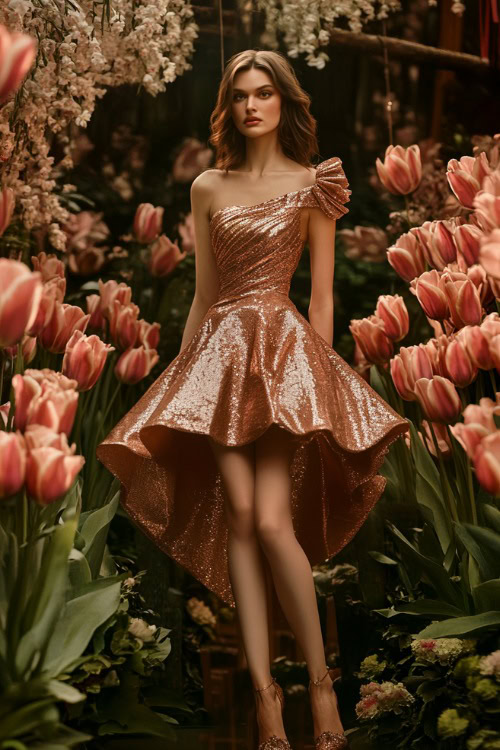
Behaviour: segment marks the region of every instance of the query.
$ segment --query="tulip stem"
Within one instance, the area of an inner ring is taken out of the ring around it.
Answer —
[[[456,522],[459,521],[454,500],[452,496],[452,490],[448,480],[441,451],[439,447],[431,420],[428,420],[428,422],[440,467],[440,472],[444,494],[448,502],[449,508],[451,515]]]

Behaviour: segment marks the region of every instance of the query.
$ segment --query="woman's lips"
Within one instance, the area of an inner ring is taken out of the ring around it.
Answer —
[[[250,125],[255,125],[261,122],[261,120],[259,119],[252,119],[245,121],[245,123],[243,124]]]

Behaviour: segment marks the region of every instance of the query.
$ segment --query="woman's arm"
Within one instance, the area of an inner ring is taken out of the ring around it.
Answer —
[[[196,283],[194,296],[184,329],[180,351],[188,344],[200,324],[208,309],[218,299],[219,285],[217,270],[210,237],[209,216],[210,207],[214,186],[214,170],[207,170],[199,175],[192,183],[190,193],[194,227],[195,243],[195,265]]]
[[[319,208],[309,208],[308,241],[310,253],[311,283],[311,295],[308,309],[309,321],[312,326],[325,340],[329,345],[333,347],[334,323],[334,302],[333,291],[335,252],[335,242],[336,220],[330,218]]]

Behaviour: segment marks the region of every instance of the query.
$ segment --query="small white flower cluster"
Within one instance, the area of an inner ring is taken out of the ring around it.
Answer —
[[[192,597],[187,601],[186,606],[187,610],[194,621],[201,625],[208,625],[215,627],[217,621],[216,617],[210,608],[206,605],[202,601],[195,597]]]
[[[131,618],[128,629],[129,633],[144,642],[149,642],[154,640],[154,634],[157,628],[155,624],[149,625],[141,618]]]
[[[281,34],[289,56],[295,58],[302,54],[306,54],[306,63],[321,70],[330,59],[326,51],[318,49],[328,44],[330,35],[327,26],[334,26],[337,18],[346,18],[351,31],[360,32],[366,23],[375,19],[386,19],[389,13],[401,9],[400,0],[339,0],[333,4],[330,0],[302,0],[298,2],[286,0],[257,0],[257,6],[265,13],[265,43],[276,50],[278,46],[278,34]]]
[[[403,710],[414,703],[415,699],[408,691],[401,682],[395,683],[388,681],[377,683],[372,681],[366,685],[361,686],[360,690],[361,700],[357,703],[355,708],[358,718],[363,719],[371,719],[385,712],[392,712],[396,714],[401,714]]]
[[[12,0],[0,6],[0,21],[11,33],[22,32],[37,39],[37,58],[22,87],[0,110],[0,157],[3,187],[13,188],[24,226],[28,230],[51,226],[49,237],[58,250],[65,250],[65,236],[57,227],[68,221],[69,214],[53,191],[56,186],[55,177],[65,169],[73,167],[71,138],[79,135],[77,126],[85,128],[93,113],[97,99],[103,97],[108,87],[124,84],[140,84],[152,95],[165,91],[166,85],[192,66],[188,61],[193,51],[198,29],[189,0],[112,0],[109,23],[105,16],[102,26],[100,13],[95,17],[95,4],[91,0],[69,3],[64,0]],[[64,158],[55,166],[53,157],[48,155],[55,134],[64,149]]]
[[[500,682],[500,650],[497,650],[482,658],[479,663],[479,670],[481,674],[485,675],[489,675],[493,677]]]
[[[454,661],[459,657],[474,650],[475,645],[475,641],[471,639],[445,638],[439,638],[437,639],[416,639],[411,644],[411,648],[413,653],[419,660],[430,663],[438,662],[443,665],[449,664]]]

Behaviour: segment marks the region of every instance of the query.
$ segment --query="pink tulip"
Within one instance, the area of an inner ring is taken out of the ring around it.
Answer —
[[[459,331],[460,337],[464,344],[473,365],[483,370],[493,369],[494,365],[490,352],[490,345],[491,335],[487,335],[486,330],[482,330],[482,326],[466,326]]]
[[[337,232],[343,243],[345,256],[351,259],[360,260],[367,262],[381,262],[386,259],[387,251],[387,233],[382,229],[375,226],[370,227],[358,225],[353,229],[342,229]]]
[[[445,359],[447,371],[451,380],[456,386],[464,388],[476,379],[478,372],[478,368],[473,363],[467,351],[465,344],[458,338],[455,338],[449,342],[446,350]]]
[[[407,347],[401,347],[398,354],[390,360],[390,368],[391,374],[395,387],[402,398],[409,401],[416,400],[414,389],[416,380],[424,377],[431,379],[435,373],[431,357],[427,348],[423,344]]]
[[[9,414],[11,409],[11,403],[10,401],[0,406],[0,423],[5,427],[7,427],[8,423]]]
[[[115,351],[114,347],[104,342],[96,335],[87,336],[77,329],[68,341],[63,359],[62,368],[63,375],[78,381],[78,391],[88,391],[95,385],[105,365],[108,352]]]
[[[201,172],[208,167],[213,158],[213,151],[196,138],[187,138],[181,147],[176,157],[172,167],[172,176],[175,182],[191,182]]]
[[[370,363],[379,364],[383,364],[389,360],[393,353],[393,342],[388,337],[385,332],[384,322],[377,315],[372,315],[368,317],[358,320],[351,320],[349,328],[354,339],[359,346],[365,357]]]
[[[500,334],[491,338],[489,343],[490,353],[491,358],[496,369],[499,374],[500,372]]]
[[[23,337],[26,330],[30,328],[36,317],[42,294],[42,285],[40,274],[31,272],[25,264],[11,259],[0,258],[0,348],[17,344]]]
[[[54,387],[60,390],[75,390],[78,384],[76,380],[68,378],[60,372],[52,370],[48,368],[38,369],[30,369],[25,370],[25,375],[30,377],[40,384],[42,388],[42,393],[46,390]]]
[[[40,395],[33,399],[29,405],[27,417],[27,423],[43,425],[57,432],[63,432],[68,435],[71,433],[78,404],[78,393],[73,390],[60,390],[53,388],[46,390]]]
[[[109,330],[112,338],[117,347],[123,350],[135,346],[139,332],[138,315],[140,311],[138,306],[133,303],[123,305],[117,300],[115,300],[109,316]]]
[[[440,221],[426,221],[422,226],[413,228],[409,231],[418,238],[426,260],[432,268],[442,271],[447,264],[455,261],[457,257],[457,249],[454,241],[452,229],[454,229],[453,224],[449,221],[444,220]]]
[[[195,245],[194,222],[192,211],[184,219],[184,220],[177,225],[178,231],[181,238],[181,249],[186,254],[193,254],[195,250]]]
[[[449,306],[444,283],[440,273],[434,269],[420,275],[416,280],[414,285],[415,293],[420,304],[426,315],[431,319],[442,320],[448,317],[449,313]]]
[[[402,296],[397,295],[382,295],[378,297],[375,314],[383,321],[386,335],[393,341],[399,341],[405,337],[408,333],[409,327],[409,314]]]
[[[34,358],[36,354],[37,346],[37,342],[35,337],[25,335],[23,338],[21,343],[22,349],[23,362],[25,365],[30,363]],[[17,346],[7,347],[6,346],[5,351],[9,356],[13,358],[17,356]]]
[[[26,446],[22,435],[18,432],[8,432],[0,431],[0,499],[4,499],[10,497],[18,492],[24,484],[26,468]]]
[[[140,319],[138,322],[138,327],[137,344],[143,344],[146,348],[157,349],[160,338],[160,331],[161,325],[157,321],[151,324],[144,320]]]
[[[489,304],[494,298],[491,285],[491,281],[485,270],[480,264],[477,263],[467,268],[467,276],[474,284],[478,290],[482,306],[488,306]]]
[[[500,279],[500,229],[494,229],[490,234],[485,236],[481,241],[480,245],[479,260],[480,263],[488,275],[496,279]]]
[[[500,430],[493,434],[489,435],[483,439],[477,448],[474,458],[474,466],[479,483],[485,490],[495,497],[500,497]]]
[[[376,167],[379,178],[386,188],[386,189],[395,194],[407,194],[413,192],[421,182],[422,172],[420,150],[418,145],[411,145],[406,149],[399,145],[395,146],[389,145],[385,152],[384,162],[377,158],[376,163]]]
[[[158,236],[162,227],[164,207],[155,207],[149,203],[142,203],[137,208],[133,224],[133,231],[139,243],[152,243]]]
[[[76,451],[76,442],[69,446],[66,433],[58,433],[43,425],[34,424],[27,426],[24,434],[24,438],[27,448],[30,450],[43,447],[50,447],[55,448],[67,455],[73,455]]]
[[[118,380],[127,384],[135,384],[148,375],[159,359],[158,352],[152,349],[147,348],[142,345],[136,348],[130,348],[121,354],[116,364],[114,371]]]
[[[488,277],[488,281],[492,294],[495,299],[500,299],[500,280],[495,279],[492,277]]]
[[[0,104],[4,102],[7,98],[21,86],[23,80],[33,64],[36,54],[36,40],[27,34],[15,32],[11,34],[5,26],[0,25]]]
[[[14,391],[15,403],[16,408],[15,411],[14,424],[16,428],[23,431],[27,423],[29,407],[32,401],[42,393],[41,385],[32,377],[25,373],[24,375],[18,374],[14,375],[11,382],[12,387]]]
[[[452,455],[452,448],[447,430],[445,425],[436,422],[430,423],[426,420],[422,420],[422,426],[425,428],[423,433],[419,431],[418,433],[424,445],[431,454],[437,458],[438,456],[435,446],[432,431],[434,432],[434,435],[438,445],[438,449],[444,459]]]
[[[43,282],[49,281],[55,278],[65,278],[65,266],[63,262],[57,258],[56,254],[51,254],[47,255],[45,252],[41,252],[36,256],[31,256],[32,263],[35,271],[39,271],[41,273]]]
[[[455,387],[451,381],[439,375],[435,375],[432,379],[422,378],[418,379],[415,384],[415,393],[428,419],[437,422],[450,423],[454,421],[460,412],[461,402]]]
[[[52,315],[42,330],[38,337],[39,341],[43,348],[51,352],[60,353],[64,352],[67,344],[72,334],[76,329],[85,332],[90,318],[89,314],[85,315],[82,309],[78,306],[74,306],[56,301]]]
[[[172,243],[166,235],[162,234],[154,243],[151,247],[151,256],[148,265],[150,271],[153,276],[160,277],[164,277],[170,274],[176,267],[182,259],[186,256],[186,252],[181,252],[177,244]]]
[[[53,278],[42,286],[42,295],[36,317],[32,324],[27,330],[27,334],[34,337],[38,336],[51,318],[54,312],[54,308],[57,301],[61,302],[64,297],[64,291],[61,297],[61,287],[59,282],[63,280]],[[64,287],[66,282],[64,279]]]
[[[445,273],[442,278],[448,303],[450,310],[450,317],[451,321],[456,328],[460,328],[466,325],[475,325],[480,323],[483,313],[481,304],[480,295],[475,285],[469,278],[465,277],[465,280],[452,280],[449,274]]]
[[[459,226],[455,229],[454,236],[455,243],[458,249],[468,266],[478,263],[479,255],[480,241],[484,234],[479,227],[471,224],[464,224]]]
[[[50,447],[40,447],[30,451],[28,455],[26,473],[26,487],[31,498],[41,505],[46,505],[58,499],[69,490],[75,478],[85,462],[84,456],[68,455],[56,448]]]
[[[94,329],[103,330],[105,327],[105,319],[102,313],[101,302],[101,298],[98,294],[94,294],[86,296],[87,313],[90,314],[89,327]]]
[[[483,179],[482,189],[477,194],[473,202],[475,213],[471,218],[475,221],[484,232],[490,232],[495,229],[500,228],[500,170],[497,169],[488,176]]]
[[[461,204],[468,208],[473,208],[474,199],[479,190],[481,189],[483,180],[491,171],[485,151],[481,153],[478,157],[464,156],[459,160],[452,159],[448,162],[447,169],[447,173],[448,181],[452,190]]]
[[[9,187],[6,187],[0,193],[0,236],[2,236],[11,221],[15,206],[15,197],[13,189]],[[0,45],[1,43],[1,35],[0,37]],[[1,33],[1,26],[0,31]]]
[[[417,237],[409,231],[399,237],[394,246],[390,247],[387,251],[387,259],[398,275],[406,281],[410,281],[421,274],[425,271],[425,258],[422,247]]]
[[[98,282],[99,288],[99,292],[101,299],[101,310],[104,317],[109,319],[109,317],[113,310],[113,304],[116,299],[118,301],[125,306],[131,303],[132,290],[128,285],[123,282],[118,283],[114,280],[110,280],[104,284],[100,278]]]

